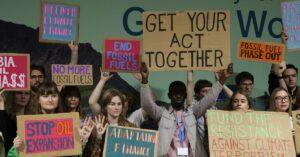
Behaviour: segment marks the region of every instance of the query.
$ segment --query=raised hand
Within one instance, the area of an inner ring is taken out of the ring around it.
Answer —
[[[89,138],[91,134],[93,129],[94,129],[95,125],[93,123],[91,119],[91,117],[86,117],[84,121],[83,126],[81,129],[78,129],[79,133],[80,140],[83,145],[85,145],[88,141]]]
[[[272,64],[272,70],[276,76],[277,75],[278,77],[282,77],[282,75],[283,72],[286,68],[286,62],[284,61],[280,62],[282,63],[276,64]]]
[[[227,78],[231,76],[232,73],[233,75],[233,63],[230,63],[225,71],[225,69],[224,69],[218,72],[217,71],[218,77],[217,76],[215,77],[220,79],[218,81],[223,85],[227,79]]]
[[[68,45],[71,51],[74,52],[78,52],[78,44],[77,44],[72,40]]]
[[[148,79],[149,73],[148,68],[145,62],[142,62],[141,64],[140,73],[142,77],[142,83],[146,84],[147,82],[148,84]]]
[[[113,78],[113,74],[110,74],[110,72],[102,72],[101,68],[100,67],[101,79],[101,80],[105,81],[109,80],[112,76]]]
[[[286,43],[288,40],[288,34],[286,32],[282,31],[281,34],[281,39],[283,43]]]
[[[105,132],[108,125],[107,122],[104,126],[105,119],[105,116],[97,115],[99,116],[95,116],[95,119],[94,124],[96,127],[97,133],[97,137],[98,139],[102,139],[102,137]]]

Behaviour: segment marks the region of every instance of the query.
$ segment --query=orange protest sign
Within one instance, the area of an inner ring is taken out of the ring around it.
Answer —
[[[251,61],[265,62],[270,63],[279,63],[283,61],[284,59],[285,46],[286,45],[282,44],[267,42],[263,42],[247,40],[241,39],[239,42],[237,52],[237,58],[240,59]]]

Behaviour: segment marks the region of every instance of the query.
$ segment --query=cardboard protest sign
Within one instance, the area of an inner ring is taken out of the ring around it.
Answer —
[[[134,128],[127,127],[113,126],[109,126],[106,131],[106,135],[105,140],[103,155],[105,157],[119,156],[126,157],[144,156],[148,156],[155,157],[156,155],[157,149],[158,133],[157,131],[149,130]]]
[[[76,155],[81,154],[81,144],[79,138],[78,130],[80,122],[79,121],[79,115],[77,111],[72,113],[51,114],[31,115],[25,115],[17,116],[18,136],[24,139],[25,147],[20,153],[21,156],[39,157],[44,156],[61,156]]]
[[[0,87],[3,88],[8,91],[13,90],[30,90],[30,72],[29,68],[30,64],[30,58],[29,54],[25,54],[5,53],[0,53]]]
[[[140,58],[141,44],[140,40],[136,39],[105,39],[104,44],[104,51],[102,59],[102,69],[103,71],[118,72],[135,72],[133,73],[139,72],[140,66]]]
[[[285,50],[285,46],[286,45],[282,44],[267,42],[262,42],[249,40],[241,39],[239,42],[237,52],[237,58],[240,59],[251,61],[263,62],[272,63],[279,63],[283,61],[284,59]]]
[[[56,43],[67,43],[71,41],[72,40],[77,42],[75,43],[78,43],[79,35],[79,17],[80,9],[79,5],[75,5],[55,3],[46,2],[42,1],[41,4],[40,29],[39,27],[39,41],[41,42]]]
[[[93,78],[92,65],[72,65],[52,64],[52,81],[59,85],[93,85]]]
[[[143,60],[147,63],[149,70],[154,71],[177,70],[216,70],[226,68],[230,61],[230,11],[187,11],[185,12],[143,12],[143,40],[144,56]]]
[[[275,156],[294,157],[296,156],[289,116],[287,113],[277,112],[260,112],[251,111],[247,112],[231,111],[226,111],[208,110],[208,127],[209,141],[210,157],[231,156],[255,156],[260,157]]]
[[[287,45],[287,49],[290,51],[299,50],[300,46],[299,41],[300,43],[300,28],[299,30],[300,25],[299,20],[300,22],[300,15],[299,17],[300,11],[300,1],[290,1],[288,2],[282,2],[281,5],[281,10],[283,26],[284,30],[288,35]]]
[[[293,126],[295,131],[295,142],[296,150],[297,154],[300,154],[300,111],[298,110],[294,111],[292,113],[293,122]]]

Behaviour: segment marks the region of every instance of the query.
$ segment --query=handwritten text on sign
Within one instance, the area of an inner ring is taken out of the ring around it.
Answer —
[[[103,61],[103,70],[106,71],[134,72],[138,72],[140,68],[139,69],[140,61],[140,52],[141,50],[140,45],[141,45],[139,40],[126,40],[110,39],[106,39],[105,42],[105,47]]]
[[[25,54],[1,53],[0,56],[0,87],[2,87],[6,90],[29,90],[29,62],[29,55]]]
[[[69,149],[73,149],[74,148],[73,127],[73,120],[71,119],[56,119],[54,120],[31,120],[25,121],[25,127],[26,131],[25,132],[26,150],[27,154],[34,153],[45,152],[63,150]]]
[[[260,157],[277,156],[287,157],[296,156],[290,124],[290,119],[288,113],[268,112],[257,112],[253,111],[249,112],[238,112],[218,111],[214,111],[210,110],[208,113],[208,122],[210,157],[231,156],[256,156]]]
[[[193,69],[212,70],[220,69],[226,67],[230,61],[230,15],[229,11],[189,11],[185,12],[143,12],[143,36],[144,56],[144,60],[152,71],[179,70]]]
[[[240,60],[241,59],[252,61],[266,62],[273,63],[279,63],[283,61],[284,59],[285,44],[272,43],[268,42],[262,42],[246,40],[240,40],[239,42],[237,56]]]
[[[79,140],[78,127],[79,129],[79,115],[77,111],[72,113],[49,114],[35,115],[23,115],[17,116],[18,135],[24,140],[25,148],[20,151],[20,156],[30,156],[34,157],[47,156],[63,156],[76,155],[81,154],[81,144]]]
[[[300,48],[299,41],[300,43],[300,28],[299,30],[300,24],[300,16],[299,18],[300,10],[300,1],[292,1],[288,2],[282,2],[281,4],[281,8],[282,18],[284,30],[288,35],[287,47],[289,50],[298,49]]]
[[[56,64],[52,64],[52,79],[56,84],[61,85],[93,85],[92,65],[66,65]]]
[[[57,41],[68,42],[72,40],[77,42],[78,30],[78,22],[79,10],[79,6],[72,5],[56,4],[46,3],[42,3],[42,22],[41,20],[42,28],[42,41],[45,40],[52,40]]]
[[[135,156],[156,156],[156,144],[158,140],[158,136],[156,131],[145,130],[141,129],[133,128],[121,127],[109,126],[107,130],[104,152],[104,156],[126,156],[130,157]]]

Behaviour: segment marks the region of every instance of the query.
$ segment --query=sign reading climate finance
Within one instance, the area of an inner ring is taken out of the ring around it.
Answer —
[[[81,144],[79,138],[78,130],[79,124],[79,115],[77,111],[72,113],[54,114],[30,115],[17,116],[18,131],[18,135],[24,140],[25,148],[20,152],[22,157],[23,156],[39,157],[44,156],[63,156],[76,155],[81,154]]]
[[[105,39],[104,44],[104,53],[102,59],[102,70],[104,71],[108,71],[113,72],[111,71],[118,72],[139,72],[140,68],[140,55],[141,47],[140,40],[136,39]]]
[[[52,81],[59,85],[93,85],[93,78],[92,65],[73,65],[65,64],[67,65],[57,64],[52,64]]]
[[[41,5],[41,15],[40,19],[39,40],[41,42],[48,42],[63,43],[67,43],[71,41],[72,40],[77,42],[75,43],[78,43],[79,35],[79,5],[61,4],[57,3],[43,2],[42,0]]]
[[[110,157],[120,156],[125,157],[139,157],[143,156],[154,157],[156,156],[157,148],[158,137],[158,133],[157,131],[134,128],[126,127],[109,126],[106,131],[106,135],[105,140],[103,156]]]
[[[30,58],[29,54],[25,54],[5,53],[0,53],[0,88],[4,88],[4,90],[29,90],[30,88],[29,77],[30,77],[29,73],[30,73],[29,67],[30,63]]]
[[[225,68],[230,62],[230,11],[188,11],[184,12],[143,12],[143,36],[144,60],[151,71],[180,70],[215,70]]]
[[[232,156],[233,157],[294,157],[296,156],[289,114],[286,113],[250,111],[246,112],[234,111],[224,111],[208,110],[208,125],[209,143],[210,157]]]

